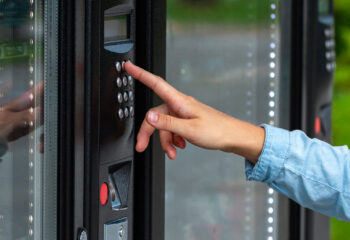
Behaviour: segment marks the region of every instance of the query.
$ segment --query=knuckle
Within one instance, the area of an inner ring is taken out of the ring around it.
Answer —
[[[172,118],[168,116],[164,116],[164,125],[165,129],[172,129],[173,123]]]

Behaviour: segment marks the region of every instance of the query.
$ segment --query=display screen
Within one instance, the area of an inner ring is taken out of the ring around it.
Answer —
[[[319,0],[318,11],[319,9],[319,14],[323,15],[328,14],[329,14],[330,10],[330,1],[328,0]]]
[[[116,16],[106,16],[104,19],[104,42],[109,42],[116,41],[125,40],[129,38],[128,29],[128,22],[129,16],[127,15],[120,15]]]

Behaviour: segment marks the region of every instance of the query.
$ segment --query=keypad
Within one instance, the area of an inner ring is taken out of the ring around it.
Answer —
[[[134,115],[134,107],[131,106],[130,109],[130,116],[133,117]]]
[[[334,33],[333,26],[330,26],[324,30],[325,42],[326,54],[325,52],[326,65],[325,67],[328,72],[332,72],[335,70],[336,66],[335,59],[336,55],[335,52],[335,48]]]
[[[134,96],[133,95],[133,91],[129,91],[129,97],[130,101],[133,101]]]
[[[123,102],[123,97],[121,93],[119,91],[117,95],[118,103],[122,104],[121,103]]]
[[[128,84],[128,80],[126,76],[124,76],[123,79],[123,84],[125,88]]]
[[[127,102],[128,100],[128,93],[126,92],[124,92],[123,97],[124,101]]]
[[[125,71],[125,65],[126,61],[124,59],[122,62],[122,70]]]
[[[117,72],[120,73],[122,69],[122,68],[121,64],[118,60],[115,65]]]
[[[116,82],[118,88],[121,88],[122,86],[122,81],[120,77],[117,77]]]
[[[115,82],[116,86],[116,93],[117,111],[117,115],[120,120],[125,120],[134,117],[135,113],[134,106],[133,107],[134,95],[134,90],[133,86],[134,84],[134,80],[131,76],[127,74],[125,70],[125,66],[126,60],[121,60],[123,61],[116,61],[115,65],[116,71],[116,78]]]
[[[133,84],[133,80],[132,76],[128,76],[128,83],[131,87]]]
[[[127,107],[124,109],[124,116],[127,118],[129,115],[129,111]]]
[[[120,119],[123,119],[124,117],[124,111],[121,109],[118,110],[118,115]]]

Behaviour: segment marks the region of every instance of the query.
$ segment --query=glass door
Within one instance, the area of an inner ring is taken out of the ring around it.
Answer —
[[[291,30],[283,24],[289,20],[283,12],[287,12],[286,4],[290,1],[268,0],[167,0],[167,80],[177,88],[203,102],[235,117],[256,124],[267,123],[272,125],[288,127],[289,112],[288,89],[289,79],[287,70],[290,63],[285,57],[287,49],[284,37]],[[245,162],[232,154],[202,150],[189,144],[185,151],[180,151],[175,161],[166,160],[165,225],[165,239],[170,240],[185,239],[192,240],[265,239],[270,240],[283,238],[278,231],[281,225],[288,224],[281,214],[282,199],[275,191],[264,184],[246,181],[244,172]]]
[[[41,239],[56,239],[57,183],[57,143],[58,117],[57,54],[57,1],[51,0],[0,0],[0,132],[0,240]]]

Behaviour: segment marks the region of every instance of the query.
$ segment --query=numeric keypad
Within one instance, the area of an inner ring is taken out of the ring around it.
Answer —
[[[125,66],[126,60],[121,60],[123,61],[116,61],[115,66],[117,74],[116,83],[115,81],[116,87],[116,102],[118,107],[117,110],[117,115],[120,120],[125,120],[131,117],[134,117],[134,108],[133,104],[134,98],[134,87],[133,89],[134,81],[132,77],[133,76],[128,75],[125,70]]]

